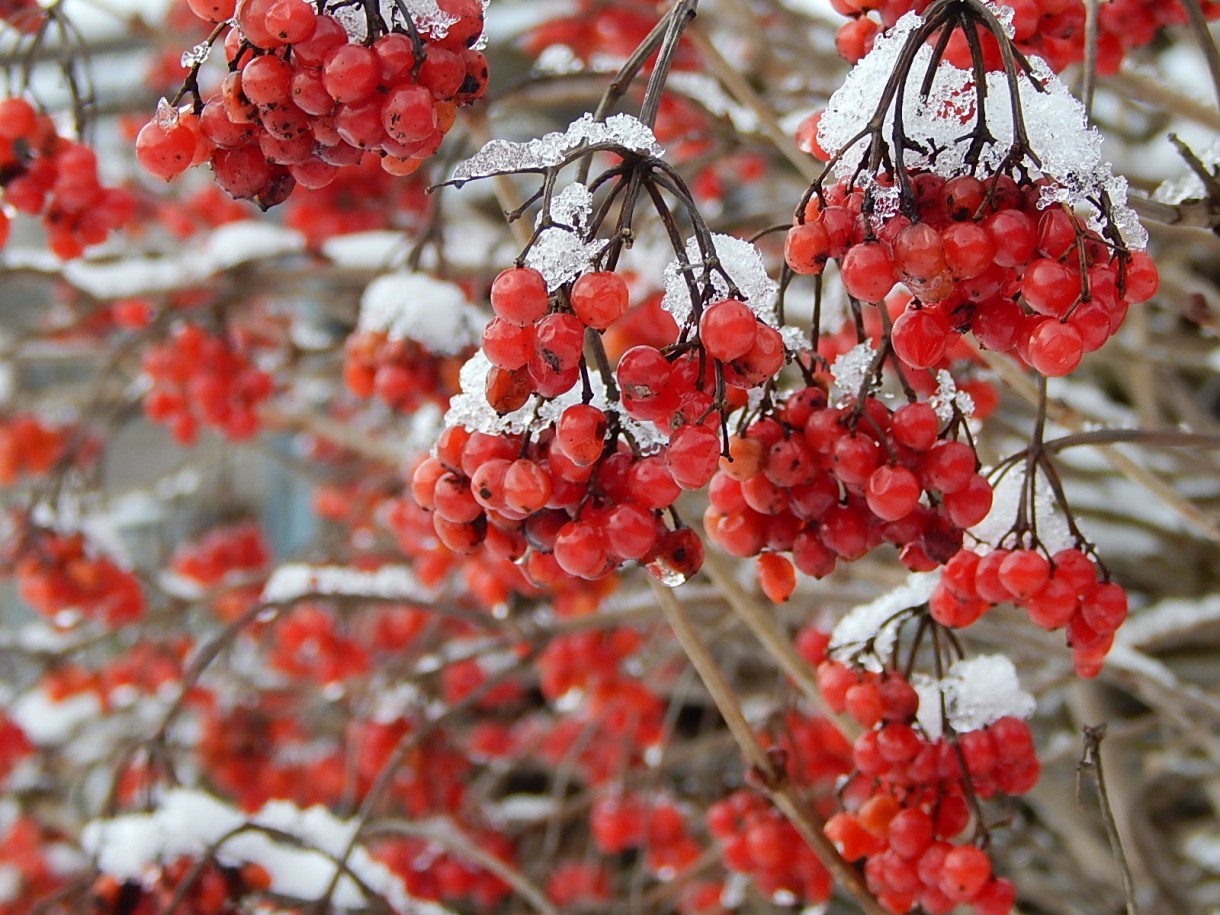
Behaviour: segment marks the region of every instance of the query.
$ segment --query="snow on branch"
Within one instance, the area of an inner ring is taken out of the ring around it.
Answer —
[[[986,98],[986,128],[994,140],[982,149],[978,170],[991,174],[1003,167],[1020,133],[1015,126],[1006,74],[1002,71],[987,72],[985,87],[975,87],[974,74],[941,60],[926,98],[921,98],[921,85],[932,59],[933,47],[927,43],[917,51],[908,71],[902,112],[888,111],[883,128],[886,138],[892,135],[895,116],[899,117],[909,144],[903,164],[908,168],[926,169],[946,178],[973,172],[967,157],[972,145],[968,125],[975,120],[978,97]],[[1052,183],[1041,191],[1040,206],[1061,202],[1071,205],[1089,204],[1103,193],[1109,197],[1115,222],[1128,246],[1143,248],[1148,238],[1135,213],[1126,204],[1127,180],[1113,175],[1110,163],[1102,160],[1102,134],[1089,126],[1085,108],[1042,59],[1031,57],[1032,79],[1021,73],[1017,81],[1019,102],[1030,147],[1041,162],[1040,170]],[[849,73],[841,87],[834,92],[819,126],[818,141],[828,153],[840,156],[833,169],[838,178],[851,181],[867,151],[872,134],[857,138],[875,111],[906,42],[924,19],[908,12],[889,33],[878,37],[871,51]],[[897,205],[897,188],[878,187],[878,216],[891,215],[882,210],[887,198]]]
[[[256,863],[268,873],[272,894],[307,902],[323,898],[335,877],[337,859],[341,859],[359,827],[355,821],[341,820],[319,805],[302,810],[288,801],[270,801],[251,816],[198,789],[176,788],[165,791],[153,811],[91,821],[82,832],[82,848],[96,860],[98,870],[121,881],[152,881],[160,867],[182,857],[197,859],[213,853],[220,864],[231,868]],[[450,909],[411,897],[400,879],[358,845],[347,858],[346,867],[356,879],[344,873],[338,880],[330,903],[338,911],[366,909],[371,901],[356,880],[389,903],[393,911],[407,915],[445,915]],[[280,836],[293,837],[300,845],[281,840]]]
[[[948,723],[958,733],[978,730],[1004,717],[1030,718],[1035,710],[1036,704],[1032,696],[1021,689],[1014,664],[1011,659],[1003,655],[981,655],[974,658],[960,660],[953,664],[943,678],[938,679],[918,674],[910,680],[920,698],[917,715],[919,723],[929,739],[936,740],[942,736],[943,725],[941,704],[942,696]]]
[[[309,596],[338,596],[410,601],[426,599],[432,593],[417,580],[408,567],[386,565],[371,572],[346,566],[317,566],[301,563],[291,563],[277,567],[262,590],[261,600],[266,603],[283,603]]]
[[[613,115],[602,122],[596,121],[591,114],[586,113],[563,132],[551,132],[542,137],[522,142],[492,139],[478,153],[456,166],[450,180],[456,183],[496,175],[541,170],[562,164],[569,153],[587,145],[605,146],[650,156],[661,156],[665,152],[657,142],[653,131],[633,116],[622,114]]]
[[[940,578],[939,571],[921,573],[911,573],[903,584],[868,603],[854,607],[836,625],[831,635],[828,650],[831,657],[841,661],[854,663],[867,669],[879,672],[883,669],[882,659],[891,654],[899,633],[903,611],[914,608],[926,603]]]
[[[461,289],[457,285],[423,274],[403,271],[383,275],[373,280],[366,288],[361,298],[359,330],[385,332],[390,340],[406,338],[417,342],[436,355],[453,355],[478,342],[485,319],[480,312],[468,303]]]

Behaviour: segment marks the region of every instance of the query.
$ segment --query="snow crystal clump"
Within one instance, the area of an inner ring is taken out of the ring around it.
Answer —
[[[955,410],[968,419],[973,415],[975,407],[973,399],[969,393],[959,390],[954,379],[949,371],[941,369],[936,375],[938,388],[929,400],[929,404],[935,412],[939,420],[943,423],[951,421],[954,415]]]
[[[490,140],[477,154],[455,166],[451,180],[458,183],[494,175],[541,170],[561,164],[569,153],[586,145],[607,146],[655,157],[663,155],[664,151],[649,128],[636,118],[625,114],[614,115],[602,122],[594,120],[593,115],[586,113],[563,132],[551,132],[540,138],[522,142],[498,139]]]
[[[453,355],[479,341],[484,319],[468,302],[459,286],[422,274],[407,272],[397,272],[378,277],[371,282],[362,295],[359,330],[385,332],[390,339],[412,339],[437,355]]]
[[[1004,655],[982,655],[974,658],[959,660],[950,667],[945,677],[939,680],[923,675],[915,675],[911,681],[920,699],[917,717],[921,727],[929,739],[936,740],[942,736],[941,696],[949,725],[958,733],[980,729],[1004,717],[1029,718],[1035,710],[1036,704],[1032,696],[1021,689],[1013,661]]]
[[[583,392],[580,384],[556,398],[540,401],[535,396],[518,410],[502,415],[497,414],[487,401],[485,393],[486,376],[492,365],[480,348],[463,366],[459,374],[461,392],[452,398],[443,423],[448,427],[459,426],[493,435],[515,435],[531,430],[540,430],[553,424],[567,407],[581,402]],[[609,402],[604,384],[597,372],[589,372],[589,380],[593,396],[590,404],[605,412],[618,414],[620,428],[635,441],[642,453],[654,452],[668,440],[652,423],[641,423],[632,419]]]
[[[312,595],[330,595],[384,599],[421,600],[433,593],[418,581],[408,567],[388,565],[370,572],[345,566],[315,566],[302,563],[291,563],[280,566],[274,571],[264,587],[260,599],[266,603],[281,603]]]
[[[690,284],[686,275],[688,271],[697,289],[711,285],[712,293],[707,303],[730,297],[730,286],[724,274],[728,274],[748,307],[765,323],[772,327],[779,327],[776,307],[778,284],[768,275],[761,253],[753,244],[729,235],[714,233],[711,237],[714,255],[722,269],[706,269],[703,252],[696,238],[687,239],[684,256],[689,268],[680,260],[672,261],[664,270],[664,296],[660,306],[672,315],[679,326],[685,324],[692,315]]]
[[[834,384],[835,394],[834,400],[837,404],[845,398],[857,395],[867,379],[876,355],[875,349],[866,341],[839,355],[831,365],[831,372]]]
[[[1084,107],[1043,60],[1031,56],[1032,80],[1022,74],[1018,80],[1018,96],[1030,149],[1041,160],[1040,172],[1053,182],[1041,191],[1040,207],[1060,202],[1070,205],[1088,204],[1093,211],[1089,225],[1096,230],[1103,224],[1092,200],[1107,195],[1117,225],[1129,247],[1143,248],[1148,237],[1134,214],[1126,205],[1126,181],[1113,175],[1110,164],[1102,159],[1100,132],[1090,127]],[[924,169],[947,178],[972,171],[966,160],[971,144],[968,127],[976,118],[976,93],[973,74],[941,60],[926,99],[919,92],[933,52],[930,44],[919,48],[908,71],[901,120],[910,143],[903,156],[907,168]],[[868,151],[870,136],[858,136],[875,111],[908,37],[924,22],[917,14],[907,13],[887,35],[878,37],[872,50],[849,73],[841,87],[832,96],[819,125],[818,142],[829,154],[840,155],[833,168],[838,179],[851,181]],[[1001,168],[1016,139],[1006,75],[1001,70],[986,74],[985,96],[987,127],[995,140],[982,149],[978,171],[988,174]],[[892,135],[895,113],[891,107],[882,129],[887,142]]]
[[[553,224],[542,229],[525,257],[525,265],[536,270],[544,276],[548,290],[554,290],[587,270],[606,243],[598,240],[586,241],[584,237],[593,202],[591,192],[582,184],[573,184],[564,188],[553,200],[550,207],[550,219]],[[535,225],[540,228],[546,220],[547,213],[539,213]]]
[[[890,655],[897,638],[902,611],[917,607],[927,602],[940,578],[938,570],[924,573],[911,573],[902,585],[866,604],[856,606],[839,621],[832,632],[828,649],[829,655],[836,660],[858,664],[869,670],[880,672],[883,668],[881,659]]]

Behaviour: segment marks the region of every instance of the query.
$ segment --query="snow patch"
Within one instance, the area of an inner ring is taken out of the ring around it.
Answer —
[[[940,571],[910,574],[903,584],[868,603],[854,607],[837,623],[832,632],[828,648],[829,656],[847,665],[880,672],[883,668],[882,659],[890,655],[898,636],[903,611],[918,607],[927,602],[940,578]]]
[[[1011,659],[1003,655],[981,655],[974,658],[959,660],[950,667],[945,677],[938,680],[918,673],[910,681],[921,699],[917,715],[920,726],[931,741],[942,737],[941,696],[949,725],[957,733],[978,730],[1004,717],[1030,718],[1037,706],[1032,696],[1021,689],[1014,664]]]
[[[419,582],[408,567],[387,565],[373,571],[367,571],[345,566],[315,566],[302,563],[290,563],[278,567],[265,585],[260,598],[264,603],[285,603],[308,596],[328,595],[411,601],[427,599],[432,592]]]
[[[485,319],[480,312],[468,303],[462,290],[457,285],[422,274],[403,271],[384,275],[373,280],[361,296],[359,330],[384,332],[391,340],[404,338],[416,341],[436,355],[452,355],[478,343]]]

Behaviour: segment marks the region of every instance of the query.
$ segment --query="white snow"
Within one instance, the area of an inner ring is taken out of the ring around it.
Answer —
[[[876,351],[870,342],[865,341],[838,356],[832,364],[830,369],[834,384],[833,402],[837,403],[856,396],[867,379],[869,371],[876,356]]]
[[[745,304],[765,323],[772,327],[779,327],[776,309],[778,285],[768,274],[760,251],[753,244],[729,235],[714,233],[711,237],[714,256],[736,286]],[[692,311],[690,284],[684,274],[685,268],[681,260],[673,260],[664,271],[664,296],[660,306],[672,315],[680,327],[690,319]],[[704,290],[710,285],[712,294],[707,303],[730,297],[730,287],[721,270],[705,268],[704,256],[697,239],[692,237],[686,241],[685,255],[697,289]]]
[[[99,870],[124,881],[151,880],[160,866],[181,857],[198,858],[214,850],[220,864],[235,868],[252,862],[263,867],[269,875],[271,893],[307,902],[321,898],[335,878],[335,859],[345,852],[359,824],[341,820],[320,806],[301,809],[286,801],[270,801],[248,819],[235,807],[192,787],[166,790],[152,812],[122,815],[85,824],[80,844],[96,861]],[[388,902],[393,911],[415,915],[442,915],[450,910],[409,896],[400,879],[361,848],[355,847],[346,864],[358,879]],[[345,875],[337,880],[331,905],[342,912],[363,909],[369,902],[352,878]],[[279,839],[257,827],[279,831],[297,839],[304,848]]]
[[[978,540],[978,544],[971,548],[978,553],[988,552],[999,544],[1004,535],[1010,531],[1017,517],[1020,504],[1028,497],[1024,462],[1008,470],[998,482],[993,479],[993,498],[991,510],[981,522],[969,530],[970,535]],[[1075,541],[1061,513],[1056,510],[1055,497],[1043,474],[1038,473],[1031,513],[1027,512],[1027,518],[1031,517],[1036,521],[1038,538],[1045,549],[1052,553],[1075,546]]]
[[[949,371],[942,369],[937,372],[937,389],[929,400],[929,404],[934,410],[939,420],[943,423],[952,420],[955,409],[968,419],[973,416],[975,407],[973,399],[968,392],[958,390],[955,380]]]
[[[53,747],[65,745],[80,729],[101,716],[102,708],[99,696],[92,691],[79,693],[66,697],[60,701],[54,701],[42,689],[33,689],[22,694],[13,703],[9,712],[11,719],[21,728],[32,743],[39,747]]]
[[[982,655],[957,661],[949,669],[945,677],[939,680],[918,673],[910,681],[921,699],[917,716],[920,725],[930,740],[943,736],[940,695],[944,697],[945,710],[949,725],[958,733],[980,729],[1004,717],[1030,718],[1037,706],[1032,696],[1021,689],[1014,664],[1011,659],[1003,655]]]
[[[570,390],[552,399],[540,402],[534,396],[521,409],[499,416],[486,400],[485,383],[491,364],[480,348],[463,366],[459,374],[461,392],[453,397],[443,423],[448,427],[461,425],[471,430],[494,434],[519,434],[528,430],[541,430],[553,424],[568,406],[581,402],[583,389],[579,382]],[[590,370],[589,377],[593,397],[590,403],[603,411],[619,413],[620,427],[633,437],[643,453],[654,451],[668,439],[653,424],[637,422],[609,404],[605,387],[598,372]]]
[[[499,139],[490,140],[477,154],[455,166],[451,180],[459,183],[492,175],[541,170],[561,164],[569,153],[587,145],[603,145],[651,156],[660,156],[664,152],[651,130],[636,118],[625,114],[614,115],[601,122],[595,121],[592,115],[587,113],[574,122],[563,132],[551,132],[540,138],[522,142]]]
[[[420,583],[407,566],[387,565],[373,571],[368,571],[345,566],[317,566],[301,563],[291,563],[277,567],[262,590],[261,600],[266,603],[284,603],[308,596],[325,595],[361,597],[380,599],[425,600],[432,593]]]
[[[480,312],[468,303],[462,290],[455,284],[434,278],[425,274],[402,271],[379,276],[366,287],[361,299],[359,330],[385,332],[390,339],[412,339],[436,355],[453,355],[478,342],[485,319]]]
[[[895,617],[903,611],[920,606],[928,600],[941,575],[938,570],[924,573],[911,573],[901,585],[870,602],[854,607],[836,624],[831,634],[828,650],[829,656],[843,663],[879,672],[883,669],[882,659],[889,656],[897,639],[900,620]],[[871,640],[870,651],[862,651]]]
[[[593,198],[584,184],[574,183],[563,188],[551,201],[550,216],[554,224],[542,230],[527,253],[524,264],[542,274],[551,292],[586,271],[608,242],[601,240],[586,240],[587,223],[592,211]],[[538,228],[543,224],[546,214],[540,211],[535,224]]]
[[[1118,227],[1129,246],[1143,248],[1147,234],[1126,204],[1127,181],[1112,174],[1110,163],[1102,160],[1100,133],[1089,126],[1083,106],[1042,59],[1031,56],[1032,76],[1046,91],[1038,91],[1023,74],[1018,81],[1018,98],[1030,147],[1041,163],[1040,172],[1053,181],[1042,193],[1041,206],[1059,202],[1080,206],[1103,192],[1108,193]],[[974,123],[976,99],[973,74],[941,61],[926,102],[920,98],[920,87],[931,60],[932,46],[927,43],[916,52],[908,75],[901,119],[908,138],[925,149],[938,151],[932,156],[909,147],[905,152],[905,167],[927,169],[946,177],[967,173],[968,125]],[[818,141],[829,154],[844,153],[833,168],[838,179],[850,180],[867,152],[869,137],[853,140],[872,116],[907,39],[922,24],[923,18],[908,12],[889,33],[877,38],[871,52],[848,73],[843,84],[831,97],[819,126]],[[988,174],[1000,166],[1012,147],[1015,133],[1008,86],[1003,71],[988,73],[985,87],[987,127],[996,140],[982,151],[978,164]],[[886,115],[883,129],[887,145],[890,141],[895,114],[892,106]],[[1099,228],[1098,214],[1093,212],[1091,226]]]

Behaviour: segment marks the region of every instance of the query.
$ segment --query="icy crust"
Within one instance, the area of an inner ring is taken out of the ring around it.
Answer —
[[[626,114],[614,115],[601,122],[595,120],[592,114],[586,113],[561,132],[548,133],[542,137],[522,142],[496,139],[490,141],[474,156],[456,165],[450,180],[458,183],[495,175],[541,170],[561,164],[569,153],[585,145],[605,145],[644,155],[658,157],[664,154],[651,129],[634,117]]]
[[[1039,91],[1024,74],[1017,79],[1019,101],[1030,146],[1041,162],[1040,171],[1053,184],[1043,189],[1039,205],[1085,205],[1090,212],[1090,227],[1102,229],[1101,215],[1089,199],[1107,195],[1117,227],[1128,247],[1143,248],[1148,238],[1135,213],[1126,205],[1127,181],[1112,174],[1110,164],[1102,159],[1102,135],[1088,126],[1085,109],[1041,58],[1029,58],[1034,79],[1046,91]],[[926,44],[916,52],[905,86],[902,122],[911,144],[905,151],[904,165],[909,169],[925,169],[947,178],[971,172],[966,157],[970,145],[969,130],[974,121],[976,93],[973,74],[941,61],[926,102],[920,98],[920,87],[931,60],[932,48]],[[888,34],[878,37],[872,50],[849,73],[841,87],[832,96],[819,125],[818,142],[829,154],[841,156],[834,165],[835,177],[850,181],[867,154],[869,137],[854,139],[875,111],[907,38],[923,23],[922,17],[908,12]],[[978,170],[994,174],[1012,148],[1015,134],[1008,82],[1003,72],[987,73],[985,90],[987,127],[996,140],[982,149]],[[882,193],[877,218],[885,218],[894,212],[896,190]],[[896,115],[892,107],[886,116],[882,134],[889,144]]]
[[[918,607],[927,602],[940,578],[940,571],[922,573],[911,573],[901,585],[870,602],[853,608],[836,625],[832,632],[828,648],[829,656],[838,661],[878,672],[883,670],[882,659],[890,655],[896,642],[903,611]]]
[[[461,392],[453,397],[444,419],[445,427],[459,426],[493,435],[511,435],[539,431],[553,425],[567,407],[582,402],[583,389],[579,383],[566,393],[547,401],[534,395],[521,409],[502,415],[497,414],[487,401],[485,394],[486,376],[492,365],[480,349],[463,366],[459,374]],[[609,402],[604,384],[596,371],[589,371],[589,379],[593,396],[590,403],[607,414],[618,414],[620,428],[633,439],[644,454],[658,450],[669,439],[650,423],[641,423],[629,417],[615,405]]]
[[[707,269],[704,253],[697,238],[688,238],[685,247],[685,261],[676,258],[665,267],[663,275],[664,293],[660,307],[672,315],[680,327],[692,319],[691,284],[701,290],[710,287],[711,295],[706,299],[708,303],[728,298],[732,291],[724,273],[728,274],[745,304],[766,324],[778,330],[787,348],[795,352],[809,347],[805,332],[794,326],[780,324],[777,310],[778,284],[769,276],[761,253],[756,246],[744,240],[725,234],[711,234],[712,253],[722,269]]]
[[[867,379],[876,357],[876,351],[870,342],[866,341],[860,343],[836,357],[830,368],[833,381],[833,396],[832,401],[836,404],[841,404],[846,399],[856,397]]]
[[[929,739],[936,740],[943,735],[945,719],[954,732],[962,733],[981,729],[1004,717],[1029,718],[1035,712],[1036,704],[1032,696],[1021,689],[1014,664],[1011,659],[1003,655],[982,655],[955,662],[942,679],[916,674],[910,681],[920,700],[916,718]],[[942,718],[942,697],[944,706],[944,718]]]
[[[585,240],[589,218],[592,212],[593,196],[585,185],[574,183],[562,189],[551,202],[549,217],[552,225],[542,228],[526,256],[524,265],[540,272],[545,280],[549,291],[553,291],[586,271],[605,246],[605,241]],[[548,215],[540,212],[535,223],[536,228],[541,228]]]
[[[199,859],[213,854],[221,866],[261,865],[270,877],[270,893],[301,901],[320,900],[335,881],[331,905],[338,911],[366,910],[371,901],[352,878],[344,874],[335,882],[336,860],[343,856],[360,825],[355,821],[338,819],[321,805],[302,809],[286,801],[270,801],[250,816],[201,790],[176,787],[164,792],[153,811],[88,822],[82,833],[82,847],[96,862],[99,870],[121,881],[142,881],[151,884],[161,866],[181,857]],[[357,845],[348,857],[346,866],[357,879],[402,915],[444,915],[451,910],[410,896],[401,880]]]
[[[453,355],[479,342],[485,318],[467,302],[463,291],[455,284],[436,279],[425,274],[402,271],[383,275],[373,280],[366,288],[361,298],[359,330],[385,332],[390,340],[406,338],[417,342],[436,355]]]
[[[959,390],[955,380],[949,371],[942,369],[936,373],[937,389],[929,400],[929,404],[935,412],[941,423],[952,421],[955,411],[968,419],[974,415],[975,406],[974,401],[969,393]]]

